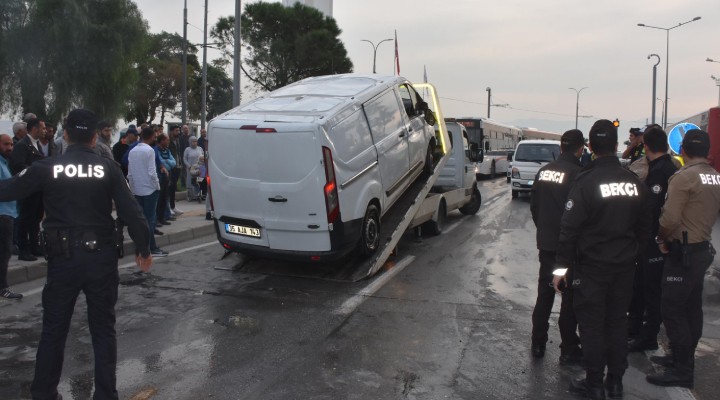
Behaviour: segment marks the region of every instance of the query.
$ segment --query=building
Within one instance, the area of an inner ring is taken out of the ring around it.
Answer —
[[[333,0],[283,0],[283,5],[287,7],[291,6],[295,3],[300,3],[310,7],[314,7],[320,11],[326,16],[331,17],[333,16]]]

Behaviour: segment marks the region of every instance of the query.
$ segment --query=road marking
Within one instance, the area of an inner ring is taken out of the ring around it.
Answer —
[[[218,244],[217,240],[211,242],[205,243],[187,248],[181,250],[169,252],[168,258],[170,256],[178,255],[201,248],[210,246]],[[35,295],[42,292],[44,286],[43,286],[23,292],[24,297]],[[136,267],[136,262],[130,262],[118,266],[118,269],[126,269]],[[164,258],[155,258],[154,262],[161,259],[165,259]]]
[[[413,256],[407,256],[401,260],[387,272],[386,272],[355,295],[348,299],[337,309],[333,313],[337,315],[349,315],[369,297],[373,295],[389,281],[411,263],[416,258]]]
[[[443,230],[442,234],[447,234],[451,232],[459,226],[464,222],[465,218],[464,218],[460,220],[459,220]]]

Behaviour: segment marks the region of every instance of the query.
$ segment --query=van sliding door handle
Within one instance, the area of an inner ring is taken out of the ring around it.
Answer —
[[[286,198],[279,196],[275,196],[277,197],[269,198],[267,199],[271,202],[278,203],[284,203],[288,201]]]
[[[404,131],[400,133],[399,136],[401,138],[405,137],[405,133]]]

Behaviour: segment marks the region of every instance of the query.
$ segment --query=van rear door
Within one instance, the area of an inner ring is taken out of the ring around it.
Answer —
[[[318,126],[314,124],[299,123],[218,120],[213,122],[210,143],[210,167],[215,215],[224,224],[220,227],[221,235],[228,240],[288,251],[329,251],[330,246],[323,188],[325,176],[322,160],[321,146],[318,142]],[[242,230],[243,226],[257,230]]]

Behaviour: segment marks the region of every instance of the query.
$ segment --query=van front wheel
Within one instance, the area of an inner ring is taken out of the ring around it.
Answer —
[[[358,250],[361,256],[368,257],[374,254],[378,250],[380,239],[380,214],[378,208],[373,204],[369,204],[362,223],[360,242],[358,248]]]

